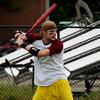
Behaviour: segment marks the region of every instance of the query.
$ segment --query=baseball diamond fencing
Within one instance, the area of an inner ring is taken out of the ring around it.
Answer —
[[[70,23],[70,25],[65,27],[66,26],[60,26],[59,29],[59,37],[63,42],[64,40],[64,66],[67,71],[69,71],[69,75],[68,79],[70,83],[72,90],[74,98],[74,100],[99,100],[100,98],[100,50],[100,26],[99,28],[100,20],[96,22],[89,25],[90,26],[82,27],[77,26],[74,23],[72,27]],[[33,84],[34,80],[34,74],[33,76],[34,70],[34,60],[32,56],[26,50],[21,48],[17,48],[11,41],[8,41],[8,42],[1,44],[0,49],[0,94],[0,100],[31,100],[34,93],[37,87]],[[23,31],[28,30],[26,29],[30,27],[17,27],[8,26],[4,27],[1,27],[0,30],[2,32],[10,32],[14,34],[14,31],[18,29]],[[37,32],[38,30],[39,29],[34,30]]]

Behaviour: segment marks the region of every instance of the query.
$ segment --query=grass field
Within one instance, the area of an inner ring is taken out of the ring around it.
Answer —
[[[100,100],[100,92],[99,91],[97,92],[92,92],[88,93],[84,92],[80,94],[82,95],[78,96],[77,96],[73,99],[78,100]]]
[[[0,100],[32,100],[32,97],[36,89],[36,86],[33,90],[32,87],[31,85],[14,85],[10,84],[9,86],[9,84],[3,85],[5,84],[0,84]],[[100,100],[100,92],[90,92],[89,94],[85,93],[87,94],[83,94],[79,97],[78,98],[77,100]]]
[[[33,96],[35,90],[32,89],[32,86],[27,86],[29,85],[25,86],[27,85],[23,86],[13,85],[0,85],[0,100],[32,100],[32,96]]]

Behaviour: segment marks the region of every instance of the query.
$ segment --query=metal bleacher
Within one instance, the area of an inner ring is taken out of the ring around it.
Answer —
[[[99,91],[100,89],[100,43],[100,31],[99,24],[100,26],[100,21],[96,21],[98,22],[93,23],[88,26],[84,28],[79,28],[79,26],[75,32],[76,27],[74,28],[67,28],[61,31],[60,34],[65,34],[63,35],[59,35],[62,36],[61,39],[63,42],[64,40],[64,45],[65,49],[64,54],[64,65],[66,69],[67,70],[71,73],[69,77],[68,78],[70,82],[72,89],[73,93],[74,91],[78,96],[84,92],[86,93],[90,91]],[[66,33],[68,35],[65,35]]]

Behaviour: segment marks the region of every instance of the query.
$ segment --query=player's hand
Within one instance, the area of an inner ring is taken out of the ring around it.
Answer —
[[[23,40],[27,40],[26,33],[22,31],[18,31],[18,30],[14,33],[16,33],[14,37],[17,39],[17,38],[21,38]]]

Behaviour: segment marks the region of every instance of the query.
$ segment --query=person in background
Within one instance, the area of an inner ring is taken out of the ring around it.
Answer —
[[[34,95],[32,100],[73,100],[72,92],[67,78],[69,74],[69,72],[64,68],[63,55],[63,42],[61,40],[57,39],[57,25],[52,21],[46,20],[42,25],[41,31],[41,35],[36,35],[32,33],[31,35],[31,33],[27,35],[25,34],[27,33],[21,32],[23,33],[19,35],[18,33],[14,36],[17,37],[18,37],[16,43],[17,41],[17,45],[22,47],[29,51],[34,57],[34,67],[35,65],[34,74],[34,84],[37,85],[37,89]],[[27,45],[23,43],[26,41],[30,43],[30,44]]]
[[[75,6],[76,10],[77,19],[81,19],[82,17],[82,15],[80,9],[82,7],[85,9],[89,17],[87,20],[91,23],[95,22],[94,21],[94,17],[88,5],[87,6],[87,2],[86,4],[83,0],[76,0]]]
[[[60,10],[64,13],[65,17],[68,16],[66,17],[70,16],[69,18],[69,20],[71,16],[72,18],[72,20],[75,16],[76,17],[75,20],[79,20],[84,19],[90,24],[94,22],[94,17],[88,5],[85,1],[86,0],[52,0],[52,3],[55,3],[59,5],[60,8],[61,6]],[[85,11],[85,13],[81,12],[81,8],[83,8]],[[69,12],[72,11],[72,13]]]

